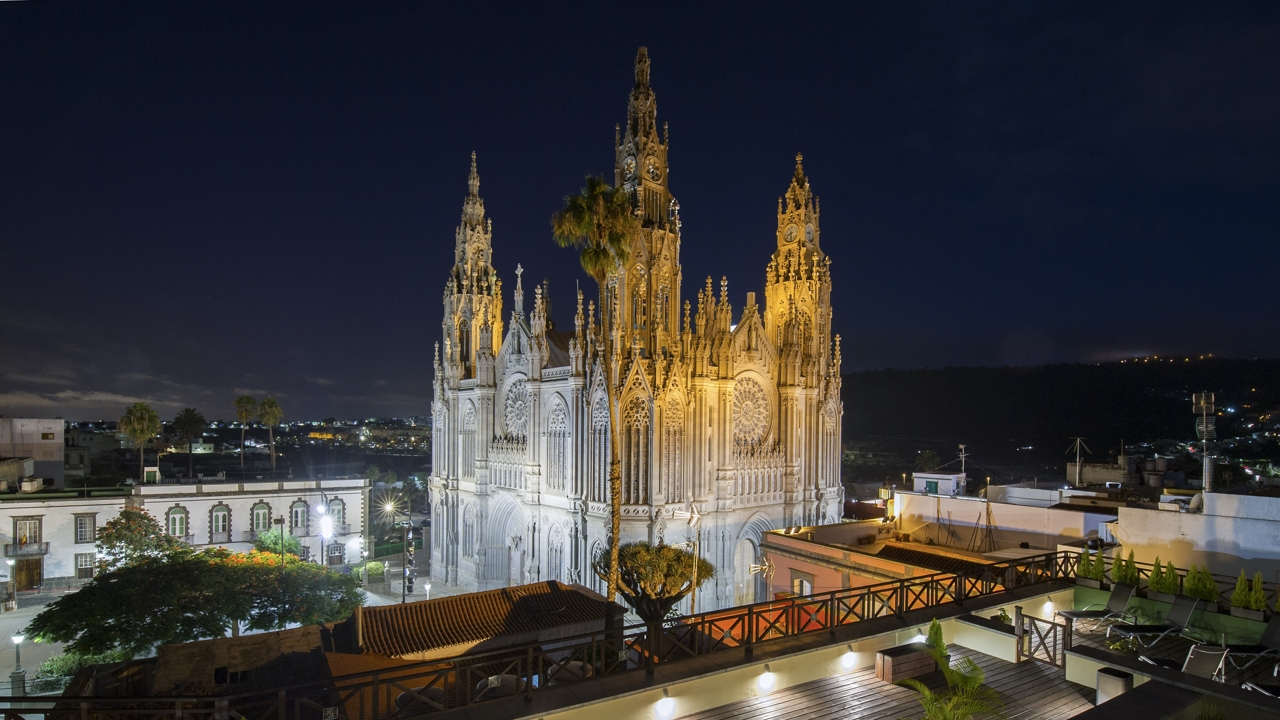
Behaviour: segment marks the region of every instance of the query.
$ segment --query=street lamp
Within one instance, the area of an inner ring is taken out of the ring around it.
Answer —
[[[11,694],[14,696],[21,696],[25,695],[25,672],[22,668],[21,663],[20,648],[21,644],[24,639],[24,635],[18,634],[11,637],[15,647],[15,670],[10,674],[11,686]]]
[[[334,529],[333,518],[327,513],[328,505],[327,499],[322,494],[322,502],[319,509],[320,519],[320,532],[321,540],[320,547],[321,551],[320,556],[320,563],[327,568],[328,563],[325,543],[332,538]]]
[[[14,609],[16,609],[16,588],[14,574],[14,567],[15,561],[12,559],[6,559],[6,564],[8,568],[8,575],[6,603],[12,601],[14,604]]]

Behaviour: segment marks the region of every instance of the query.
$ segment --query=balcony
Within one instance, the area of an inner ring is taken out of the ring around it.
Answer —
[[[242,531],[242,542],[253,543],[257,541],[259,535],[258,531],[251,530],[247,531]]]
[[[231,542],[231,532],[212,532],[210,538],[210,544],[225,544]]]
[[[308,536],[308,526],[302,526],[292,527],[290,530],[290,534],[295,537],[304,537]]]
[[[46,555],[49,550],[49,542],[29,542],[23,543],[5,544],[4,549],[5,557],[16,558],[38,557]]]

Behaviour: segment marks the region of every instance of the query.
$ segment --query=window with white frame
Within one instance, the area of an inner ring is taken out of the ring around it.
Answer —
[[[77,514],[75,517],[75,543],[79,544],[96,542],[96,515],[92,514]]]
[[[252,507],[252,528],[255,533],[265,533],[271,529],[271,513],[269,505],[260,501]]]
[[[168,533],[173,536],[181,538],[188,534],[188,515],[185,508],[177,507],[169,510],[167,520]]]
[[[224,504],[219,504],[213,508],[210,518],[210,522],[211,532],[215,534],[224,534],[228,532],[229,526],[230,508]]]
[[[301,500],[294,503],[291,508],[291,527],[296,530],[301,530],[305,532],[308,524],[308,506],[306,502]]]
[[[345,502],[339,499],[334,499],[328,503],[328,513],[335,528],[345,524]]]
[[[78,553],[75,555],[76,575],[76,579],[85,580],[93,578],[95,569],[95,557],[94,553]]]

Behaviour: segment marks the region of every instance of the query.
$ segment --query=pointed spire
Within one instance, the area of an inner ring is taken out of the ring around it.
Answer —
[[[805,177],[802,164],[802,160],[803,158],[801,153],[796,153],[796,162],[795,179],[797,183],[803,185],[805,182]]]
[[[517,276],[517,283],[514,292],[513,304],[514,314],[519,318],[523,319],[523,298],[522,277],[523,269],[521,265],[517,264],[516,272]]]
[[[647,47],[643,46],[639,48],[635,63],[636,88],[645,88],[649,86],[650,63],[647,51]]]
[[[468,181],[469,197],[478,197],[479,181],[478,173],[477,169],[476,152],[472,150],[471,157],[470,171]]]

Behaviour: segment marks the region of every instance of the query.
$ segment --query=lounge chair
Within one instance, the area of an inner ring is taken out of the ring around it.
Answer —
[[[1161,658],[1153,658],[1143,655],[1139,657],[1140,661],[1154,665],[1183,672],[1195,676],[1222,682],[1225,678],[1225,671],[1224,667],[1227,648],[1199,644],[1191,646],[1184,661],[1180,663],[1176,660]]]
[[[1080,610],[1068,610],[1058,611],[1054,614],[1066,618],[1074,623],[1081,620],[1091,620],[1095,621],[1089,629],[1094,630],[1106,623],[1111,623],[1132,617],[1127,611],[1127,607],[1135,591],[1135,587],[1125,583],[1116,583],[1112,589],[1108,601],[1104,604],[1095,604],[1087,606]]]
[[[1249,682],[1244,682],[1241,687],[1246,690],[1256,691],[1273,698],[1280,698],[1280,685]],[[1273,668],[1273,678],[1280,674],[1280,663]]]
[[[1121,637],[1133,639],[1144,647],[1151,647],[1170,634],[1178,635],[1183,633],[1199,600],[1179,594],[1162,624],[1115,624],[1108,626],[1107,633],[1108,638],[1114,632]],[[1145,638],[1152,638],[1149,642]]]
[[[1280,656],[1280,612],[1273,614],[1262,634],[1255,644],[1227,644],[1228,657],[1235,668],[1247,668],[1259,659]],[[1248,658],[1244,665],[1239,665],[1236,658]]]

